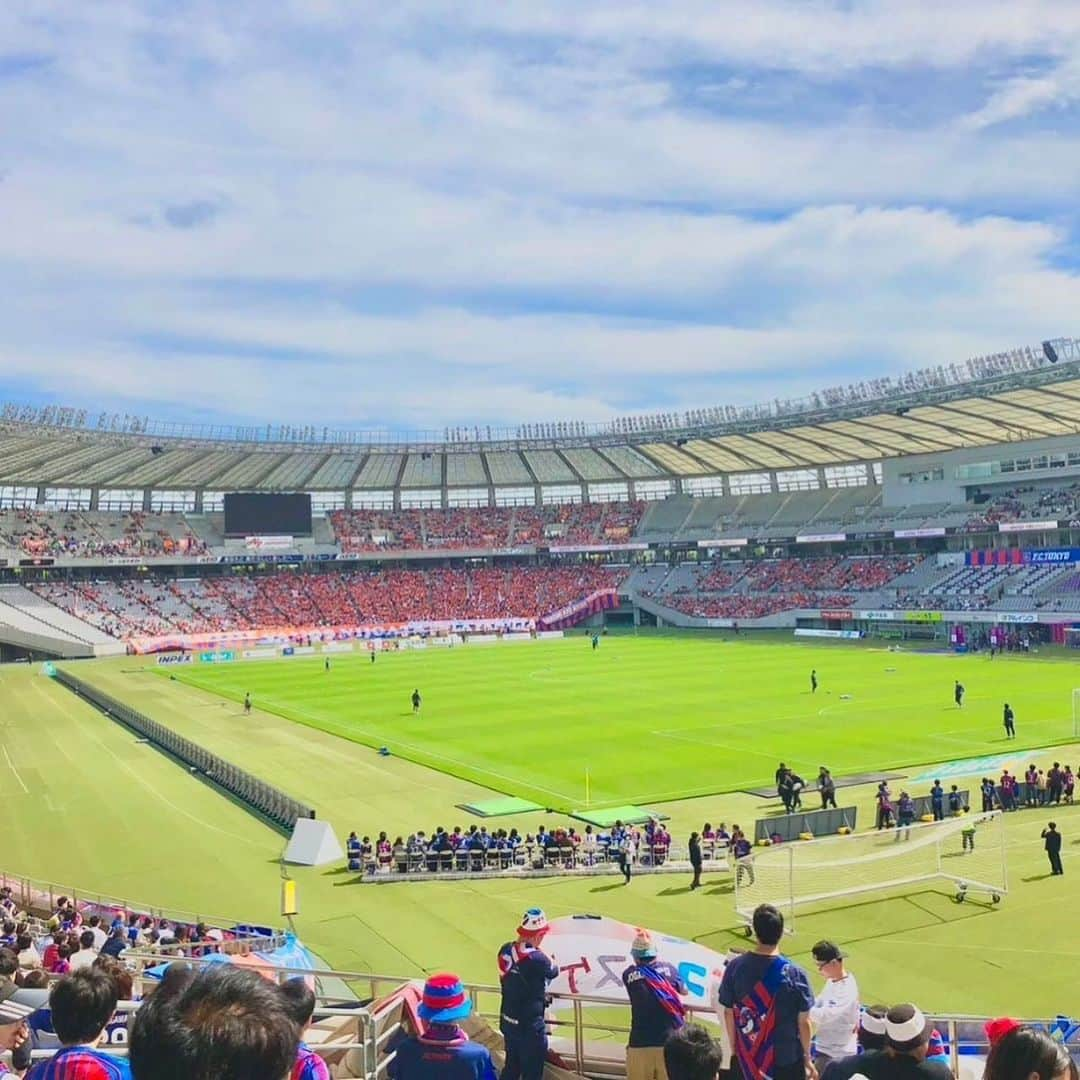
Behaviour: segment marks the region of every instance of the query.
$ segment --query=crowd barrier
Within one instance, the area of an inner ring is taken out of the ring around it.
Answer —
[[[387,1075],[394,1045],[406,1026],[408,1010],[403,1008],[399,990],[422,984],[422,979],[346,971],[279,968],[278,978],[299,977],[314,978],[318,998],[315,1027],[308,1033],[307,1042],[329,1062],[335,1076],[379,1080]],[[552,991],[547,1017],[552,1049],[578,1075],[625,1076],[625,1047],[629,1033],[629,1005],[607,997]],[[988,1044],[984,1026],[990,1017],[944,1013],[933,1009],[932,1003],[922,1003],[930,1021],[943,1037],[954,1076],[961,1080],[978,1080],[982,1075]],[[502,1043],[492,1028],[498,1023],[500,991],[496,984],[465,983],[465,990],[473,1004],[474,1016],[465,1024],[472,1039],[486,1043],[498,1056]],[[1080,1056],[1080,1024],[1063,1014],[1053,1018],[1022,1018],[1025,1024],[1047,1031],[1075,1057]],[[719,1038],[719,1028],[714,1005],[687,1003],[688,1014]],[[359,1006],[325,989],[336,984],[346,986],[360,1000]],[[159,955],[135,954],[127,957],[147,968],[160,963]],[[138,1009],[138,1001],[120,1004],[117,1012],[130,1013]],[[110,1052],[124,1053],[122,1044],[109,1047]],[[197,966],[206,960],[191,960]]]
[[[254,813],[285,833],[290,833],[299,818],[315,818],[315,810],[185,738],[61,668],[55,668],[54,675],[57,681],[98,708],[111,718],[127,727],[233,796]]]
[[[854,806],[835,809],[826,809],[803,812],[797,811],[768,818],[759,819],[755,822],[754,837],[756,843],[766,841],[774,842],[778,839],[784,842],[797,841],[806,833],[815,837],[835,835],[842,827],[854,831],[856,823],[857,810]]]

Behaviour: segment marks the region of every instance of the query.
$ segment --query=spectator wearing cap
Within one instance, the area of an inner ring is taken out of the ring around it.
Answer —
[[[885,1005],[871,1005],[860,1013],[856,1035],[858,1050],[856,1054],[832,1060],[821,1073],[821,1080],[849,1080],[853,1077],[862,1073],[862,1062],[869,1060],[871,1056],[884,1053],[887,1041],[885,1020],[888,1010]]]
[[[10,1051],[12,1055],[12,1067],[15,1073],[20,1074],[26,1069],[30,1061],[31,1039],[26,1020],[33,1011],[32,1007],[9,999],[0,1000],[0,1052]],[[13,1075],[4,1064],[0,1061],[0,1076]]]
[[[721,1051],[705,1028],[696,1024],[687,1024],[670,1034],[665,1044],[663,1053],[668,1080],[717,1080],[721,1065]]]
[[[859,1060],[857,1071],[869,1080],[951,1080],[952,1074],[948,1066],[938,1061],[927,1060],[928,1049],[933,1028],[923,1013],[913,1004],[906,1003],[891,1007],[886,1014],[886,1050],[880,1054],[864,1054]]]
[[[87,968],[63,977],[54,986],[49,998],[49,1008],[52,1027],[61,1044],[61,1049],[51,1058],[34,1066],[27,1075],[27,1080],[130,1080],[132,1074],[127,1060],[111,1057],[97,1049],[114,1014],[118,998],[117,984],[111,974],[101,969]]]
[[[506,1062],[500,1080],[540,1080],[543,1074],[547,1050],[547,1034],[544,1018],[548,983],[558,975],[559,967],[539,948],[550,926],[544,913],[540,908],[531,908],[524,914],[515,940],[502,946],[498,954],[501,993],[500,1012],[500,1028],[505,1042]]]
[[[393,1080],[495,1080],[496,1074],[490,1054],[485,1046],[471,1042],[458,1024],[471,1014],[472,1004],[460,979],[454,974],[439,974],[427,979],[417,1013],[425,1026],[421,1034],[407,1039],[400,1044],[388,1067],[388,1076]]]
[[[833,1060],[856,1054],[857,1046],[856,1032],[859,1021],[859,995],[856,980],[845,968],[845,955],[833,941],[821,940],[812,947],[812,954],[818,970],[826,980],[825,986],[815,999],[809,1015],[815,1030],[815,1038],[813,1059],[815,1067],[821,1072]]]
[[[1028,1080],[1078,1080],[1078,1069],[1064,1045],[1043,1032],[1026,1027],[1015,1020],[1001,1018],[987,1023],[986,1030],[991,1043],[982,1080],[1013,1080],[1018,1077]]]
[[[679,997],[686,988],[673,966],[658,961],[656,948],[648,931],[638,929],[631,946],[631,956],[634,962],[621,975],[631,1004],[631,1027],[626,1059],[627,1080],[668,1080],[664,1062],[663,1049],[670,1034],[685,1025],[685,1009]]]
[[[323,1059],[308,1047],[303,1040],[303,1036],[312,1023],[316,1001],[315,994],[303,978],[292,978],[281,985],[281,992],[290,1016],[301,1032],[301,1039],[297,1053],[297,1059],[289,1080],[330,1080],[330,1074],[327,1066]]]

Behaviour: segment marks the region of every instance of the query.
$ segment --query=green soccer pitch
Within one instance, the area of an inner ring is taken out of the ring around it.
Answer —
[[[973,790],[983,770],[1080,760],[1080,746],[1070,743],[1077,664],[1061,659],[895,654],[864,647],[688,636],[611,636],[594,655],[585,639],[379,656],[333,657],[330,673],[315,659],[249,662],[160,673],[151,662],[129,657],[70,665],[79,676],[308,803],[339,832],[400,834],[479,821],[455,807],[509,792],[555,807],[581,808],[586,766],[591,772],[594,802],[638,802],[667,815],[679,840],[706,821],[750,824],[777,805],[739,790],[769,780],[780,757],[811,777],[822,762],[836,775],[884,768],[908,777],[892,786],[925,793],[937,764],[950,781]],[[276,924],[283,837],[43,674],[37,665],[0,667],[0,766],[7,819],[1,870],[192,913]],[[838,900],[802,912],[785,949],[807,966],[813,941],[831,937],[847,949],[865,1001],[912,999],[928,1010],[1034,1016],[1069,1011],[1079,947],[1056,917],[1080,904],[1080,808],[1063,807],[1006,816],[1010,892],[998,907],[956,903],[945,881]],[[495,981],[494,954],[525,908],[539,903],[552,917],[591,911],[724,949],[744,946],[728,874],[711,874],[696,893],[682,875],[579,879],[551,878],[364,885],[341,866],[291,870],[299,889],[298,933],[329,964],[351,970],[406,975],[449,969],[472,981]],[[1050,878],[1038,832],[1052,815],[1064,835],[1065,878]],[[873,784],[838,791],[839,803],[858,807],[862,829],[873,820]],[[568,820],[539,812],[485,822],[529,832]],[[1004,743],[999,710],[1006,699],[1016,709],[1018,740]],[[951,706],[956,677],[969,689],[963,712]],[[414,718],[408,698],[415,687],[425,696],[421,715]],[[246,690],[253,695],[254,713],[245,718],[239,704]],[[808,694],[811,667],[820,675],[818,695]],[[384,743],[396,751],[385,759],[370,748]],[[1029,969],[1044,973],[1036,981],[1016,977]]]
[[[1022,668],[1010,660],[800,644],[754,644],[741,639],[612,636],[594,651],[584,637],[534,644],[381,653],[375,665],[362,655],[335,656],[327,672],[320,657],[165,669],[186,683],[239,702],[248,691],[260,709],[415,761],[443,772],[568,813],[585,806],[587,772],[592,807],[658,802],[769,785],[781,759],[810,781],[824,762],[837,777],[1007,750],[1001,708],[1008,701],[1017,715],[1017,746],[1041,746],[1073,739],[1072,690],[1079,676],[1074,665],[1025,659]],[[956,678],[968,688],[962,710],[952,703]],[[414,716],[409,699],[414,688],[423,696],[422,712]],[[818,673],[819,689],[811,694],[810,670]]]

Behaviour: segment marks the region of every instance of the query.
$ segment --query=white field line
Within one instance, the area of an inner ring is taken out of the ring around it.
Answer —
[[[3,751],[8,765],[22,789],[24,793],[29,794],[29,790],[12,761],[11,757],[6,746],[4,746]]]

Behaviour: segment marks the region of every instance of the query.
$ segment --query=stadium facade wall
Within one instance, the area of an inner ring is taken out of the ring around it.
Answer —
[[[884,507],[902,507],[914,504],[947,503],[953,505],[964,505],[970,488],[985,489],[995,487],[1027,486],[1045,481],[1080,480],[1080,466],[1075,465],[1015,472],[988,471],[986,476],[977,475],[973,467],[1028,457],[1067,455],[1080,452],[1080,434],[1005,443],[884,459],[882,466],[882,499]]]

